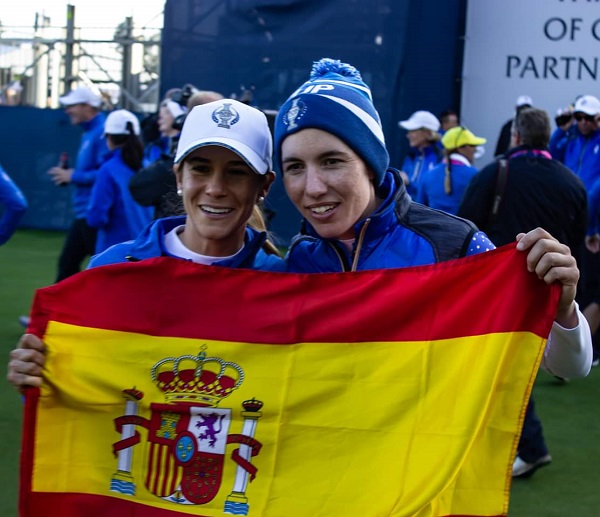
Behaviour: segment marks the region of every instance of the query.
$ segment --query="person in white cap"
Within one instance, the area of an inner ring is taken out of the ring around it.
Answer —
[[[527,95],[520,95],[517,99],[515,105],[515,117],[510,119],[502,126],[497,143],[494,156],[501,156],[509,150],[511,142],[511,131],[514,119],[519,112],[524,109],[532,106],[533,102],[531,97]]]
[[[191,110],[184,123],[175,158],[175,172],[177,179],[178,193],[182,198],[185,215],[159,219],[149,224],[135,240],[118,244],[93,258],[89,267],[125,262],[135,262],[151,257],[168,256],[207,265],[283,272],[285,266],[276,247],[268,240],[266,232],[255,229],[264,226],[258,205],[266,196],[275,177],[272,167],[272,139],[266,116],[260,111],[235,100],[225,99],[195,107]],[[24,334],[15,350],[11,351],[7,378],[16,387],[39,386],[43,383],[42,370],[45,361],[45,344],[33,334]]]
[[[131,112],[122,109],[111,112],[106,119],[104,132],[109,150],[106,160],[98,171],[96,181],[93,187],[87,213],[87,223],[98,230],[95,252],[100,253],[113,245],[135,238],[152,219],[153,211],[151,207],[143,207],[133,199],[129,190],[129,181],[135,175],[142,165],[143,147],[140,137],[140,124],[138,118]]]
[[[78,272],[85,258],[94,254],[95,250],[96,233],[95,229],[90,228],[86,221],[87,209],[91,192],[99,167],[103,162],[108,151],[105,140],[102,136],[104,128],[105,116],[101,111],[102,99],[87,87],[78,87],[59,99],[73,125],[80,125],[83,129],[79,150],[73,168],[53,167],[48,172],[56,185],[73,185],[72,204],[75,217],[67,235],[58,263],[57,282]]]
[[[55,283],[79,272],[85,259],[95,253],[96,231],[87,224],[86,215],[92,187],[95,181],[97,172],[108,151],[105,140],[102,136],[106,116],[101,111],[103,100],[88,87],[77,87],[59,99],[72,124],[81,126],[83,130],[77,155],[72,168],[61,156],[61,163],[46,172],[57,186],[72,185],[72,206],[74,218],[68,231],[59,258]],[[18,318],[21,325],[27,328],[30,317],[23,315]]]
[[[573,119],[576,125],[559,127],[554,131],[550,144],[550,151],[555,158],[562,162],[574,172],[582,181],[589,195],[598,190],[596,186],[600,179],[600,100],[592,95],[582,95],[576,99],[573,111]],[[581,289],[579,299],[584,314],[588,319],[595,334],[594,366],[599,363],[600,347],[598,332],[600,325],[600,254],[594,252],[592,247],[583,249]],[[590,235],[594,234],[597,220],[590,220]]]
[[[417,198],[422,175],[426,171],[436,166],[443,159],[443,154],[438,144],[441,137],[439,133],[440,123],[436,116],[427,111],[415,111],[408,120],[399,121],[399,126],[408,131],[406,135],[410,146],[409,154],[405,157],[400,173],[409,194],[412,198]]]

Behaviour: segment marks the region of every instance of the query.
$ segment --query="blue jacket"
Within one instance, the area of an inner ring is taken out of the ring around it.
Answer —
[[[16,229],[19,221],[27,208],[27,203],[23,194],[0,165],[0,208],[2,208],[2,215],[0,219],[0,245],[4,244],[12,235]]]
[[[463,195],[472,177],[477,173],[477,169],[469,165],[456,162],[453,159],[450,171],[452,190],[451,194],[446,194],[444,185],[447,163],[440,163],[432,169],[423,172],[419,191],[415,200],[429,207],[445,211],[456,215]]]
[[[289,271],[309,273],[318,272],[337,272],[355,270],[366,270],[426,265],[461,257],[481,251],[485,251],[485,247],[471,246],[475,239],[482,239],[490,249],[494,246],[471,222],[446,213],[426,207],[411,200],[397,172],[391,168],[386,174],[380,193],[386,197],[383,203],[373,215],[355,225],[356,238],[351,254],[339,240],[320,238],[308,221],[303,221],[303,231],[293,239],[286,257]]]
[[[584,137],[578,130],[576,126],[572,126],[567,132],[557,127],[553,134],[550,143],[550,151],[553,157],[571,169],[582,181],[588,193],[597,179],[600,178],[600,128],[588,137]]]
[[[98,170],[104,161],[105,157],[108,152],[106,141],[103,135],[105,119],[105,113],[100,113],[90,121],[81,124],[84,131],[81,138],[81,141],[71,181],[74,187],[72,198],[73,209],[75,214],[75,218],[80,219],[85,218],[93,184],[94,184]]]
[[[153,217],[153,209],[149,207],[143,207],[133,199],[129,190],[129,181],[136,172],[127,166],[122,159],[121,149],[115,149],[107,154],[107,159],[99,169],[92,190],[86,218],[90,226],[98,229],[95,252],[99,253],[113,245],[136,238]]]
[[[164,249],[164,236],[175,227],[185,224],[186,216],[179,216],[155,220],[146,227],[136,240],[118,244],[91,258],[88,268],[117,263],[132,262],[162,256],[172,256]],[[262,247],[266,239],[266,234],[247,227],[246,232],[246,239],[244,249],[233,258],[215,262],[215,266],[273,271],[282,271],[286,268],[283,261],[279,256],[267,254]]]
[[[412,149],[406,157],[401,168],[409,177],[410,183],[406,188],[409,195],[415,199],[418,194],[419,189],[422,178],[424,172],[433,168],[441,161],[443,154],[436,142],[424,148],[422,152],[416,149]]]

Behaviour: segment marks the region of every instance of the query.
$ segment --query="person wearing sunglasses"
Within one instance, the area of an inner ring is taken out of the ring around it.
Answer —
[[[550,151],[554,158],[562,162],[574,172],[583,182],[589,197],[594,190],[594,186],[600,179],[600,101],[597,97],[590,95],[583,95],[576,100],[573,112],[574,127],[565,129],[560,127],[555,130],[550,143]],[[580,268],[582,273],[578,298],[579,303],[583,308],[583,313],[590,323],[591,329],[596,330],[600,325],[600,254],[594,253],[587,248],[583,248]],[[600,354],[600,345],[598,341],[598,332],[595,332],[594,339],[595,344],[594,357],[594,364],[598,364],[598,358]],[[589,224],[590,228],[595,227],[597,222],[590,219]],[[595,213],[594,207],[590,206],[591,212]]]
[[[550,143],[550,151],[553,157],[566,165],[582,180],[588,192],[597,178],[600,174],[600,153],[597,148],[600,144],[600,100],[593,95],[583,95],[576,100],[573,112],[573,116],[576,126],[572,132],[559,127],[554,131]]]

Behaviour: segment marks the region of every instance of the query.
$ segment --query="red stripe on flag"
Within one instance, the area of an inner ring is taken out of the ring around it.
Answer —
[[[139,501],[134,502],[114,497],[87,494],[65,493],[45,493],[33,493],[29,496],[31,500],[29,506],[30,513],[20,515],[52,517],[149,517],[180,517],[185,514],[187,507],[174,504],[172,511],[141,504]],[[199,514],[198,517],[207,517]]]
[[[432,266],[330,274],[286,274],[203,266],[182,260],[164,257],[132,263],[107,266],[86,271],[37,292],[32,314],[36,317],[32,331],[41,337],[47,321],[54,320],[80,326],[172,337],[183,337],[257,343],[286,344],[301,342],[425,341],[501,332],[530,331],[545,338],[549,333],[560,291],[556,284],[552,289],[526,270],[526,255],[511,244],[493,251]],[[411,310],[441,296],[447,300],[443,309],[432,319],[425,311]],[[492,320],[481,316],[481,301],[486,299],[496,313]],[[544,317],[527,317],[531,311],[548,305],[548,296],[553,300]],[[401,290],[407,303],[400,307],[393,304]],[[153,301],[158,297],[167,298],[159,310]],[[190,310],[199,312],[200,319],[186,317]],[[237,302],[235,311],[230,310],[233,299]],[[374,314],[378,314],[377,324],[373,326]],[[504,285],[504,290],[499,292],[496,285]],[[515,311],[524,315],[515,318]],[[514,311],[517,306],[526,310]]]
[[[97,517],[179,517],[187,509],[182,505],[175,505],[172,511],[144,505],[139,503],[111,497],[95,495],[65,493],[61,494],[49,493],[35,493],[30,496],[30,515],[49,517]],[[452,514],[444,517],[506,517],[506,515],[476,515]],[[199,515],[196,517],[208,517]]]

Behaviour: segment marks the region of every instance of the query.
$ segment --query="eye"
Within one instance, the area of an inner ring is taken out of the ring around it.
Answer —
[[[207,174],[211,171],[210,170],[209,166],[202,164],[196,164],[192,166],[189,169],[192,174],[197,175],[203,175]]]
[[[239,176],[247,176],[253,173],[252,172],[249,168],[245,168],[241,167],[239,168],[232,168],[228,170],[228,173],[232,175]]]
[[[342,159],[334,157],[329,157],[324,160],[324,166],[329,167],[334,167],[342,163]]]
[[[289,175],[298,174],[303,171],[304,168],[302,163],[300,162],[289,162],[285,165],[284,169],[284,173],[291,174]]]

